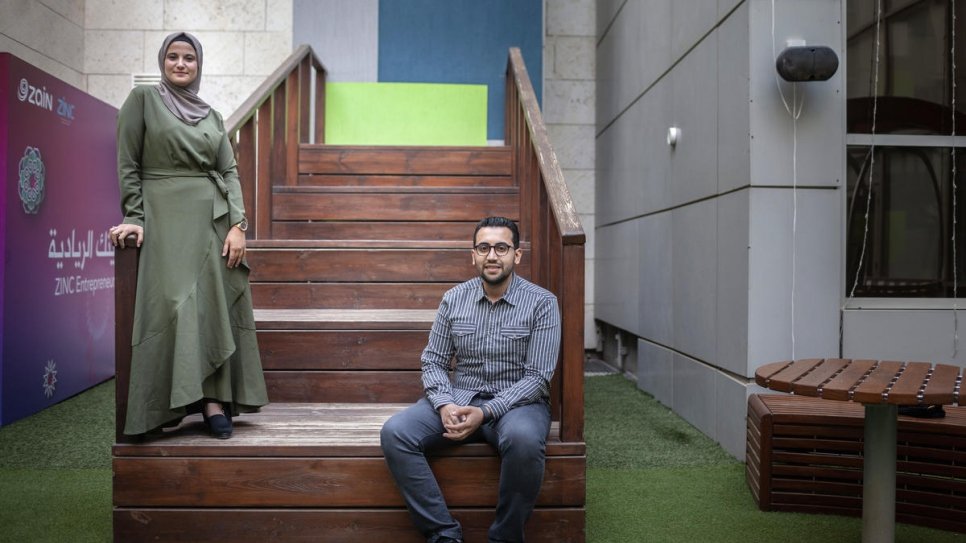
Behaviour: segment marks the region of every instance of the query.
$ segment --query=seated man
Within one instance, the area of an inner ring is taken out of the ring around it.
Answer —
[[[522,258],[517,227],[510,219],[490,216],[477,223],[471,255],[479,276],[445,292],[421,360],[425,398],[390,418],[381,429],[381,441],[387,464],[405,500],[415,525],[431,543],[462,541],[461,526],[450,514],[425,455],[430,451],[460,443],[485,441],[496,447],[502,457],[496,518],[488,532],[490,542],[516,542],[524,540],[524,526],[531,513],[543,480],[546,439],[550,428],[549,385],[558,357],[561,327],[557,300],[553,294],[516,275],[513,271]],[[456,365],[453,383],[449,377],[450,363],[455,354]]]

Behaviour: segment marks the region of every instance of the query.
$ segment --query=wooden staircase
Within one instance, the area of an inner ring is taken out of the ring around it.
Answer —
[[[208,437],[199,418],[188,417],[177,431],[133,443],[120,433],[125,410],[137,258],[134,251],[120,251],[116,258],[117,332],[117,444],[113,447],[115,541],[423,541],[412,526],[379,448],[379,428],[390,415],[415,401],[422,393],[419,358],[443,292],[474,275],[469,252],[475,223],[484,216],[503,215],[519,222],[525,257],[516,271],[557,294],[564,322],[561,355],[552,386],[553,420],[544,484],[528,529],[529,542],[583,542],[586,452],[583,440],[583,233],[550,147],[518,49],[509,51],[506,147],[387,147],[323,145],[324,107],[315,108],[315,137],[311,139],[309,85],[315,84],[319,104],[324,103],[324,69],[307,46],[300,47],[228,122],[230,132],[236,133],[240,172],[250,221],[248,256],[260,350],[271,403],[259,413],[236,418],[234,438],[223,442]],[[473,443],[438,456],[431,462],[454,514],[463,523],[467,542],[484,541],[496,502],[499,458],[489,445]]]

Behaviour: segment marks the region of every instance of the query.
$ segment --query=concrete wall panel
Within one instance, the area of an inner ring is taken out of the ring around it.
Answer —
[[[674,274],[672,244],[672,214],[668,212],[644,217],[638,221],[640,238],[639,247],[640,270],[638,307],[639,311],[638,328],[642,337],[664,345],[675,345],[674,330],[674,316],[676,312],[674,284]]]
[[[676,353],[673,356],[673,410],[683,418],[713,439],[718,439],[716,434],[717,428],[715,411],[717,407],[716,386],[716,373],[712,368]]]
[[[794,194],[789,189],[752,189],[751,195],[749,316],[749,363],[746,375],[752,376],[755,368],[766,363],[794,358],[835,356],[838,351],[838,340],[841,276],[838,265],[828,256],[837,254],[841,236],[840,195],[836,190],[797,190],[797,221],[793,243]],[[792,314],[794,296],[794,336],[792,332]],[[796,272],[792,275],[793,260]]]
[[[671,210],[671,243],[673,278],[673,328],[674,348],[702,361],[711,361],[715,360],[716,342],[717,257],[717,205],[713,199]]]
[[[669,407],[673,405],[673,355],[672,351],[650,342],[642,340],[637,341],[637,384],[638,388],[652,395],[660,402]]]
[[[883,360],[920,361],[953,364],[966,368],[966,309],[958,310],[958,329],[951,309],[920,309],[919,310],[883,309],[845,310],[844,318],[843,356],[847,358],[863,358]]]
[[[830,80],[823,82],[788,83],[780,80],[775,69],[775,57],[785,46],[788,39],[803,39],[809,44],[831,46],[842,59],[841,0],[812,0],[805,2],[790,0],[775,0],[775,36],[771,34],[771,3],[763,1],[750,2],[749,46],[750,56],[750,97],[753,104],[750,111],[752,167],[751,182],[757,185],[791,185],[795,176],[799,185],[826,186],[840,186],[844,164],[844,128],[845,102],[843,98],[844,70],[840,69]],[[792,174],[793,150],[797,146],[797,175]],[[799,112],[798,119],[794,121],[791,111]]]
[[[720,24],[715,36],[717,43],[718,108],[717,113],[718,192],[722,193],[749,185],[750,180],[749,67],[748,18],[747,2]]]
[[[748,303],[749,281],[749,229],[750,213],[749,190],[745,190],[725,195],[717,199],[717,230],[716,341],[715,364],[737,375],[745,375],[747,371],[748,345],[748,324],[749,308]]]
[[[718,6],[714,3],[703,0],[674,0],[671,4],[671,57],[675,60],[683,56],[706,36],[716,25],[718,18]]]
[[[679,127],[682,134],[680,140],[671,152],[671,205],[680,205],[714,195],[717,191],[717,67],[716,42],[713,38],[704,40],[688,53],[670,74],[673,99],[673,108],[669,126]]]
[[[724,449],[741,461],[745,460],[746,438],[746,425],[748,386],[745,382],[739,381],[726,374],[717,373],[715,379],[715,411],[716,415],[715,426],[715,436]]]
[[[597,263],[595,274],[595,297],[597,318],[628,331],[638,333],[638,308],[633,302],[639,298],[639,283],[635,278],[640,277],[639,262],[641,248],[639,242],[638,223],[634,220],[597,229],[596,241],[598,250]]]
[[[619,16],[598,46],[597,81],[598,104],[597,115],[599,128],[609,124],[663,74],[671,64],[670,31],[671,0],[628,1],[622,8]]]

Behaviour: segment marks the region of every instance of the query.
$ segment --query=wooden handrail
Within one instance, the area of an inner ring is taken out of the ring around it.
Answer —
[[[525,118],[535,157],[539,164],[541,176],[546,188],[551,208],[564,244],[583,244],[586,240],[585,234],[558,161],[556,154],[550,142],[538,103],[519,48],[514,47],[509,50],[508,71],[512,73],[521,111]]]
[[[297,183],[298,151],[300,143],[321,143],[324,138],[325,69],[309,45],[300,45],[255,91],[226,121],[226,132],[235,144],[244,205],[251,228],[248,235],[250,239],[272,239],[272,186]],[[314,133],[310,128],[312,113],[316,122]],[[311,89],[315,88],[313,105]]]
[[[505,139],[513,158],[513,176],[520,189],[520,236],[531,243],[531,279],[557,295],[562,317],[562,333],[558,369],[553,381],[552,400],[553,416],[560,419],[561,439],[565,441],[583,441],[584,283],[584,246],[586,238],[557,158],[549,139],[532,85],[519,48],[510,48],[507,70],[505,117]]]
[[[235,111],[226,121],[226,133],[231,134],[237,133],[241,126],[255,114],[259,106],[271,97],[275,89],[285,81],[289,73],[297,69],[304,59],[309,58],[313,68],[320,72],[325,73],[325,68],[309,45],[303,44],[295,49],[292,54],[257,87],[253,92]]]

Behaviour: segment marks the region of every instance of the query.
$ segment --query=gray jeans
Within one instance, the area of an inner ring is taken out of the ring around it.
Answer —
[[[481,425],[477,431],[461,443],[442,437],[444,431],[440,416],[427,399],[422,398],[414,405],[396,414],[385,423],[381,431],[381,445],[389,468],[404,498],[416,527],[431,543],[442,537],[462,539],[461,525],[451,516],[426,458],[426,453],[460,444],[484,441],[494,446],[502,457],[496,517],[488,533],[490,542],[523,542],[524,526],[532,511],[543,480],[546,440],[550,425],[549,406],[543,402],[513,408],[497,421]],[[480,405],[483,401],[475,398],[470,405]]]

